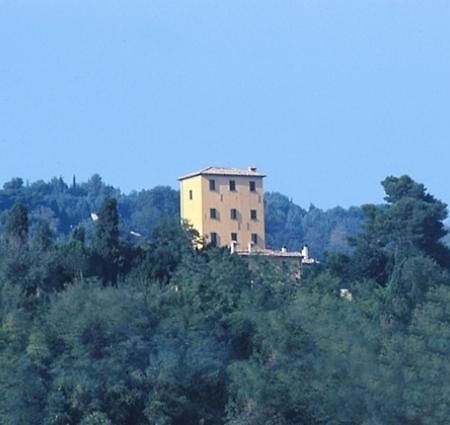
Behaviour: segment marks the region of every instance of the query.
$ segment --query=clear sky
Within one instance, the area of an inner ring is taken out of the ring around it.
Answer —
[[[266,173],[265,190],[281,191],[306,208],[311,203],[324,208],[383,201],[379,182],[387,175],[410,174],[439,198],[450,203],[450,0],[174,0],[0,0],[0,185],[16,175],[30,181],[60,176],[70,181],[74,173],[81,182],[96,173],[125,192],[162,185],[177,187],[177,176],[211,165],[243,167],[254,165]]]

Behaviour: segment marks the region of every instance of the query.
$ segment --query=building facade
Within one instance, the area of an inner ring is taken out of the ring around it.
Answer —
[[[220,167],[209,167],[199,171],[180,177],[180,203],[181,219],[194,227],[207,242],[222,246],[228,246],[238,250],[265,249],[265,241],[263,179],[265,176],[252,167],[246,170]]]

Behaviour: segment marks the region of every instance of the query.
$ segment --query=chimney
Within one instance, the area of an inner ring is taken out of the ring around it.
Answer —
[[[303,249],[302,249],[301,253],[304,259],[307,260],[309,259],[309,252],[308,245],[304,245]]]

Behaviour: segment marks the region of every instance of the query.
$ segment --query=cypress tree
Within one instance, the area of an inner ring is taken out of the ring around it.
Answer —
[[[7,218],[5,229],[6,237],[9,242],[17,243],[21,245],[26,243],[28,239],[28,231],[29,227],[28,220],[28,211],[26,207],[20,203],[16,203],[11,209]]]
[[[98,258],[102,277],[105,282],[109,282],[116,283],[117,277],[120,253],[119,244],[119,224],[117,206],[117,201],[113,198],[105,198],[98,213],[98,219],[96,223],[96,232],[94,242],[94,250]]]

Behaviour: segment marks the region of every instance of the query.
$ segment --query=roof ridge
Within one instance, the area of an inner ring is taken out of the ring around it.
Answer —
[[[200,175],[227,175],[234,176],[257,177],[265,177],[265,174],[260,173],[255,170],[257,169],[242,169],[234,167],[210,166],[199,170],[182,176],[177,179],[182,180],[188,178],[194,177]]]

